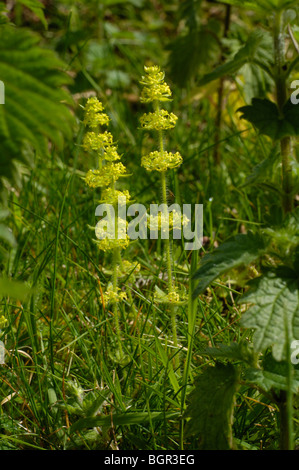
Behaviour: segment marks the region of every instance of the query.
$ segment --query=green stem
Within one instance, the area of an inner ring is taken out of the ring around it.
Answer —
[[[173,278],[172,265],[172,259],[170,239],[168,238],[164,240],[164,244],[166,253],[166,264],[168,279],[168,294],[174,290]],[[162,170],[161,175],[162,198],[162,202],[164,205],[164,215],[166,220],[168,213],[167,204],[168,200],[167,193],[167,181],[166,172]],[[176,316],[176,311],[175,307],[171,303],[170,308],[170,312],[174,347],[177,353],[178,345],[177,333]],[[160,130],[158,133],[160,151],[163,155],[164,151],[163,132]],[[176,353],[175,360],[175,364],[177,368],[179,365],[178,355]],[[159,101],[155,105],[155,110],[159,112]]]
[[[275,54],[276,80],[275,78],[276,86],[276,94],[277,104],[281,117],[283,114],[283,107],[287,100],[287,79],[286,81],[287,74],[285,68],[286,64],[285,55],[285,49],[283,12],[278,12],[276,15],[274,27],[274,46]],[[282,171],[283,208],[285,214],[293,210],[292,183],[292,170],[290,162],[290,157],[292,153],[291,137],[288,136],[281,139],[280,144],[281,151]]]
[[[123,351],[121,339],[121,331],[119,321],[119,317],[118,306],[117,302],[113,302],[113,312],[116,330],[117,338],[118,345],[120,353],[120,357],[123,358]],[[117,268],[118,264],[119,250],[118,248],[114,248],[113,253],[113,276],[112,280],[113,290],[114,293],[117,293],[118,281]]]

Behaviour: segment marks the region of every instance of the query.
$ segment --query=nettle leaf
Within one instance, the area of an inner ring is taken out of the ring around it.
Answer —
[[[244,187],[258,183],[263,183],[270,180],[267,176],[273,173],[273,169],[275,165],[276,165],[280,158],[280,153],[277,148],[273,148],[267,158],[263,160],[253,168],[251,174],[247,177],[245,182],[242,186]]]
[[[234,402],[235,395],[238,389],[239,375],[237,369],[232,365],[216,364],[216,367],[209,367],[197,378],[195,388],[189,395],[189,403],[185,414],[185,418],[190,418],[186,425],[186,436],[194,435],[198,435],[200,442],[200,446],[202,450],[228,450],[233,447],[232,426]]]
[[[224,344],[220,344],[215,347],[210,347],[205,349],[202,354],[211,357],[219,359],[226,359],[235,361],[242,362],[252,365],[256,363],[256,356],[253,352],[252,347],[248,342],[244,342],[238,343],[234,342],[228,345]]]
[[[256,59],[263,65],[266,67],[273,56],[273,47],[270,36],[264,31],[260,30],[252,32],[244,46],[242,46],[232,59],[217,67],[212,72],[205,75],[200,79],[199,84],[201,86],[223,77],[232,75],[239,71],[245,64],[251,63]]]
[[[261,0],[257,1],[249,0],[223,0],[223,3],[255,11],[269,14],[270,11],[280,11],[284,10],[288,8],[294,7],[298,4],[297,0]]]
[[[198,295],[204,291],[211,282],[230,269],[235,268],[241,265],[248,265],[262,256],[266,252],[267,248],[265,237],[258,234],[253,234],[252,232],[248,232],[248,234],[239,234],[230,238],[211,253],[206,254],[203,258],[200,267],[193,277],[200,280],[194,292],[194,296]]]
[[[264,371],[260,369],[256,369],[250,368],[245,371],[244,376],[244,380],[257,386],[264,390],[265,392],[269,392],[271,390],[288,390],[288,382],[287,377],[268,371]],[[299,390],[299,374],[296,370],[292,383],[292,391],[297,394]]]
[[[279,110],[276,104],[267,99],[252,98],[252,105],[245,106],[238,109],[238,111],[242,113],[241,118],[250,122],[260,133],[269,137],[274,140],[280,140],[287,136],[295,136],[299,135],[299,107],[293,104],[289,99],[283,108],[283,116],[280,116]]]
[[[49,141],[60,151],[63,147],[64,139],[72,139],[72,131],[74,124],[74,118],[70,111],[69,107],[72,103],[71,95],[65,90],[65,86],[71,83],[71,79],[63,71],[64,65],[53,51],[41,48],[39,44],[40,39],[38,35],[24,29],[19,29],[9,25],[2,25],[0,29],[1,38],[0,47],[0,79],[5,85],[5,104],[0,106],[0,164],[1,176],[15,181],[17,168],[16,161],[27,163],[31,153],[24,151],[30,147],[46,158],[49,154]]]
[[[17,3],[19,3],[25,6],[33,12],[41,21],[46,29],[47,29],[48,25],[43,11],[45,7],[44,6],[39,0],[17,0]]]
[[[273,358],[278,361],[286,359],[286,353],[287,345],[293,340],[299,337],[299,287],[298,274],[293,270],[287,267],[280,267],[275,270],[269,271],[262,276],[250,282],[251,289],[244,295],[239,302],[253,304],[245,314],[241,320],[241,325],[246,328],[253,328],[255,331],[253,337],[253,347],[256,352],[264,352],[268,347],[272,347]]]
[[[169,61],[170,73],[173,81],[182,87],[186,86],[187,82],[198,73],[199,69],[204,63],[205,67],[215,59],[216,55],[220,53],[220,46],[215,36],[210,31],[194,29],[188,33],[175,39],[168,47],[170,50]]]
[[[263,389],[264,391],[268,392],[271,390],[287,390],[288,384],[288,361],[283,361],[277,362],[273,357],[272,353],[268,351],[263,358],[262,365],[262,369],[250,368],[245,370],[244,375],[244,379],[248,382],[256,385]],[[298,393],[299,389],[299,373],[298,366],[295,366],[292,384],[292,389],[294,393]]]

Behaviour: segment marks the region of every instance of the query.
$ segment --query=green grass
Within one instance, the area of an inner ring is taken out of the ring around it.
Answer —
[[[75,4],[70,15],[68,1],[61,1],[48,13],[51,38],[35,24],[43,38],[66,62],[66,69],[74,74],[74,83],[69,87],[75,97],[74,112],[78,120],[73,140],[66,142],[63,151],[52,149],[51,158],[35,154],[31,168],[24,169],[22,185],[7,192],[10,216],[7,222],[18,243],[9,250],[9,257],[1,261],[1,271],[14,279],[27,283],[33,291],[25,300],[6,296],[0,299],[0,312],[7,320],[0,333],[6,349],[5,364],[0,366],[0,449],[28,450],[103,449],[136,450],[194,450],[199,448],[198,436],[186,436],[184,414],[195,380],[214,360],[203,354],[206,347],[242,341],[251,342],[252,331],[241,329],[239,323],[245,307],[237,302],[247,286],[245,270],[237,269],[218,279],[197,299],[191,299],[195,283],[192,278],[204,254],[212,251],[230,236],[263,226],[270,220],[279,220],[281,213],[277,188],[281,171],[278,165],[263,178],[255,168],[273,151],[270,142],[236,120],[236,105],[226,106],[220,144],[221,163],[216,167],[213,154],[215,147],[215,87],[200,99],[196,99],[196,72],[186,88],[181,89],[172,76],[173,101],[169,108],[179,116],[178,123],[167,141],[167,148],[179,150],[184,160],[183,165],[169,176],[169,187],[175,202],[203,205],[205,246],[197,252],[188,253],[179,240],[173,245],[174,273],[177,282],[189,295],[187,303],[178,308],[176,316],[178,347],[174,347],[170,312],[165,305],[153,302],[155,287],[168,288],[162,241],[144,240],[131,243],[123,256],[142,266],[133,283],[125,280],[122,285],[131,291],[134,310],[129,299],[122,303],[119,310],[120,335],[116,332],[113,310],[102,305],[102,295],[111,277],[112,260],[108,254],[104,256],[93,243],[94,233],[88,226],[94,226],[99,195],[87,188],[82,178],[94,164],[93,157],[84,153],[80,145],[83,137],[82,108],[86,100],[84,93],[97,93],[112,119],[111,130],[130,176],[122,180],[123,189],[129,189],[134,200],[148,206],[160,197],[159,179],[140,166],[141,155],[157,143],[139,130],[138,119],[145,110],[139,103],[139,77],[147,60],[167,65],[168,45],[176,36],[181,13],[176,2],[161,2],[162,10],[152,1],[147,8],[137,7],[138,1],[102,8],[99,2],[80,2],[82,15]],[[236,396],[233,434],[240,449],[279,449],[279,415],[276,405],[258,389],[241,384]],[[242,41],[243,28],[249,21],[244,14],[232,33],[234,40]],[[244,105],[244,91],[240,85],[238,106]],[[205,1],[204,17],[210,22],[209,5]],[[33,28],[30,17],[24,16],[23,22]],[[120,361],[119,339],[125,357]],[[256,273],[253,265],[248,277],[254,277]],[[222,15],[215,20],[220,28]],[[172,68],[166,66],[166,78]],[[250,176],[254,184],[247,184]]]

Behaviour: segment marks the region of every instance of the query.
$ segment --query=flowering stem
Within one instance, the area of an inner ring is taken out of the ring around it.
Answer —
[[[116,299],[113,303],[113,313],[115,322],[117,338],[120,355],[121,359],[123,356],[123,352],[121,340],[121,332],[119,323],[118,306]],[[117,286],[118,282],[117,269],[117,265],[118,259],[120,255],[119,252],[119,248],[114,248],[113,253],[113,278],[112,282],[113,286],[113,291],[116,295],[117,293]]]
[[[171,247],[170,244],[170,239],[166,238],[164,241],[166,254],[166,263],[168,279],[168,294],[174,290],[173,282],[172,263]],[[161,175],[162,199],[165,221],[168,216],[167,201],[168,203],[167,190],[167,181],[166,172],[162,170]],[[176,316],[176,311],[175,307],[171,303],[170,308],[171,322],[172,328],[173,338],[173,342],[176,352],[178,347],[177,333]],[[161,129],[158,132],[160,152],[163,156],[164,150],[163,133]],[[156,111],[160,112],[159,103],[160,102],[156,102],[154,106]],[[178,357],[176,354],[175,359],[175,363],[178,367]]]

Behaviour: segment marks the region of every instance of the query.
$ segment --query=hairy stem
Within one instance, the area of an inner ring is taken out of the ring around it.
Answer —
[[[276,84],[276,96],[278,108],[281,115],[283,115],[283,107],[287,99],[287,91],[285,51],[285,44],[283,28],[284,24],[282,12],[278,12],[276,15],[274,27],[274,44],[275,56],[276,78],[275,80]],[[283,201],[283,210],[285,214],[293,210],[292,185],[292,170],[290,162],[290,157],[292,153],[292,146],[291,137],[287,136],[280,141],[282,168],[282,179]]]
[[[168,294],[174,290],[173,278],[172,261],[172,255],[171,251],[170,238],[165,238],[164,243],[166,254],[166,264],[168,279]],[[165,219],[169,216],[167,206],[168,199],[167,194],[167,180],[166,173],[164,170],[161,175],[162,200]],[[170,308],[171,323],[173,338],[173,342],[176,352],[178,347],[177,333],[176,316],[176,311],[175,307],[171,303]],[[159,144],[161,155],[164,151],[163,132],[158,130]],[[175,364],[177,368],[179,365],[178,356],[176,353],[175,360]],[[155,109],[159,112],[159,104],[158,101],[155,105]]]

